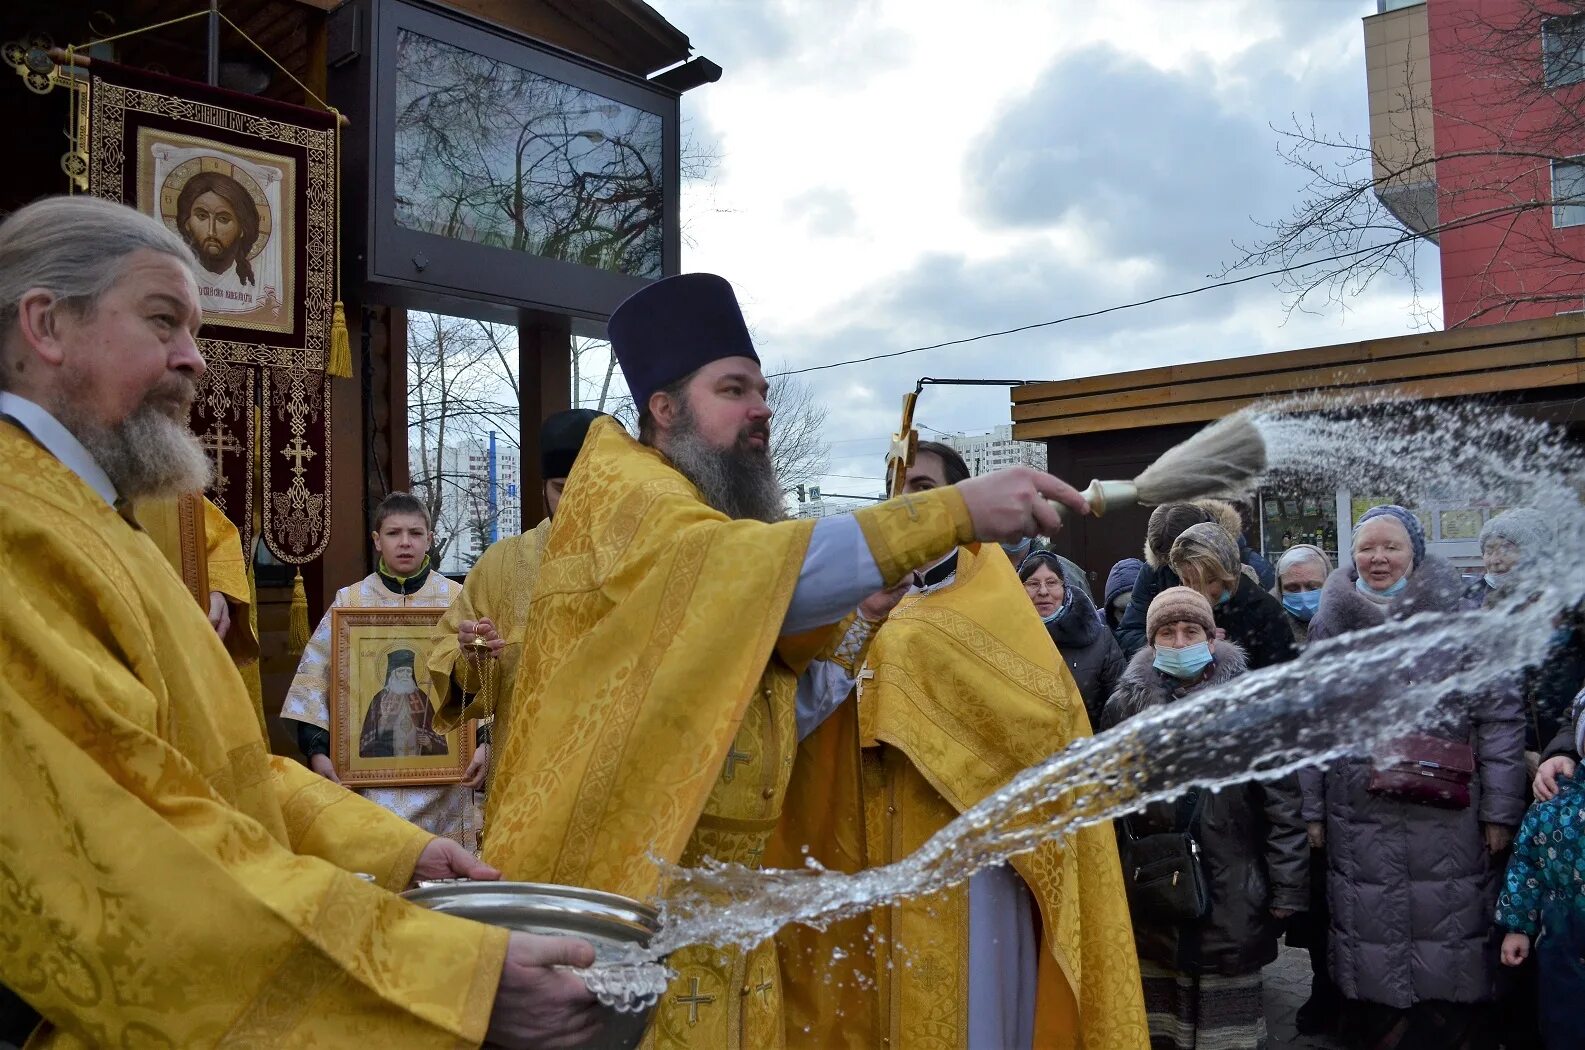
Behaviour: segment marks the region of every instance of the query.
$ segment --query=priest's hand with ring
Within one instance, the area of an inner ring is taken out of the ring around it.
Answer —
[[[506,643],[500,636],[493,622],[486,617],[475,621],[464,620],[459,624],[458,635],[458,643],[461,651],[475,658],[497,656]]]

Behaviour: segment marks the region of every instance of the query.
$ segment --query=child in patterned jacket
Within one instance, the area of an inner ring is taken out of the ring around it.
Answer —
[[[1576,1050],[1585,1044],[1585,1030],[1580,1023],[1580,1004],[1585,1001],[1585,770],[1576,770],[1572,777],[1558,777],[1558,793],[1548,801],[1537,801],[1529,808],[1515,840],[1497,910],[1497,923],[1507,931],[1500,948],[1504,965],[1520,966],[1535,945],[1540,979],[1540,1023],[1547,1050]],[[1575,721],[1576,748],[1585,747],[1585,711],[1581,711],[1584,690],[1571,711]]]

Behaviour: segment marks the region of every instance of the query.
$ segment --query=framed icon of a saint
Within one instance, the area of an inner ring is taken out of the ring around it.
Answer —
[[[342,783],[350,787],[430,785],[460,782],[473,755],[475,732],[471,721],[444,733],[434,725],[438,702],[425,667],[435,627],[445,610],[441,608],[336,608],[332,609],[330,722],[331,757]]]

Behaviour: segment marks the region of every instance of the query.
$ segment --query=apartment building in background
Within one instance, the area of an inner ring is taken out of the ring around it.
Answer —
[[[1012,466],[1031,466],[1042,470],[1046,469],[1046,449],[1043,443],[1014,440],[1012,424],[997,426],[985,433],[962,433],[937,436],[938,440],[960,452],[973,476]]]
[[[445,574],[464,574],[489,545],[505,535],[517,534],[521,511],[519,456],[516,447],[504,443],[493,431],[483,440],[472,440],[447,447],[442,454],[441,507],[436,524],[437,535],[449,538],[439,568]]]

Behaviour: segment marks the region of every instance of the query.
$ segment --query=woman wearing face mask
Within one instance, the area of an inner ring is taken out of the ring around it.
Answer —
[[[1279,559],[1277,567],[1278,597],[1286,614],[1296,644],[1301,647],[1307,643],[1310,623],[1319,608],[1323,585],[1333,568],[1331,560],[1321,548],[1310,544],[1299,544],[1288,548]]]
[[[1479,535],[1483,573],[1464,593],[1465,607],[1479,608],[1484,606],[1492,594],[1501,588],[1508,577],[1523,561],[1527,552],[1533,554],[1543,550],[1549,530],[1544,519],[1537,511],[1521,507],[1507,510],[1488,519]]]
[[[1282,606],[1260,586],[1252,572],[1245,572],[1236,539],[1222,526],[1209,521],[1186,529],[1173,543],[1168,556],[1169,565],[1185,585],[1203,595],[1213,607],[1216,626],[1245,653],[1249,669],[1256,670],[1291,659],[1298,653]]]
[[[1463,779],[1468,793],[1430,801],[1425,793],[1404,790],[1390,759],[1349,758],[1305,775],[1305,811],[1312,843],[1327,850],[1331,976],[1342,998],[1339,1014],[1348,1045],[1369,1048],[1434,1046],[1442,1050],[1489,1046],[1497,960],[1492,917],[1504,869],[1501,858],[1524,811],[1523,717],[1516,690],[1448,699],[1433,736],[1424,733],[1396,742],[1404,760],[1433,760],[1447,768],[1474,767]],[[1455,613],[1460,606],[1460,580],[1449,562],[1426,552],[1423,530],[1414,515],[1398,506],[1379,506],[1365,513],[1354,528],[1351,563],[1337,568],[1326,581],[1319,613],[1311,620],[1310,644],[1423,613]]]
[[[1050,551],[1035,551],[1025,558],[1018,571],[1030,600],[1071,672],[1083,698],[1092,726],[1096,724],[1107,699],[1123,671],[1124,661],[1121,650],[1111,633],[1101,622],[1087,593],[1074,583],[1058,557]]]
[[[1261,969],[1277,957],[1277,937],[1283,921],[1307,906],[1308,860],[1297,782],[1292,777],[1269,783],[1252,782],[1209,792],[1194,791],[1178,802],[1154,804],[1127,819],[1122,849],[1129,856],[1128,838],[1186,830],[1198,846],[1198,863],[1208,891],[1209,909],[1199,920],[1165,920],[1142,898],[1133,900],[1134,931],[1149,1010],[1151,1046],[1154,1050],[1212,1046],[1250,1050],[1267,1045],[1261,991]],[[1109,726],[1200,689],[1222,685],[1245,671],[1244,654],[1234,642],[1216,639],[1211,605],[1199,592],[1183,586],[1161,591],[1148,607],[1147,645],[1133,658],[1106,706],[1103,722]]]

